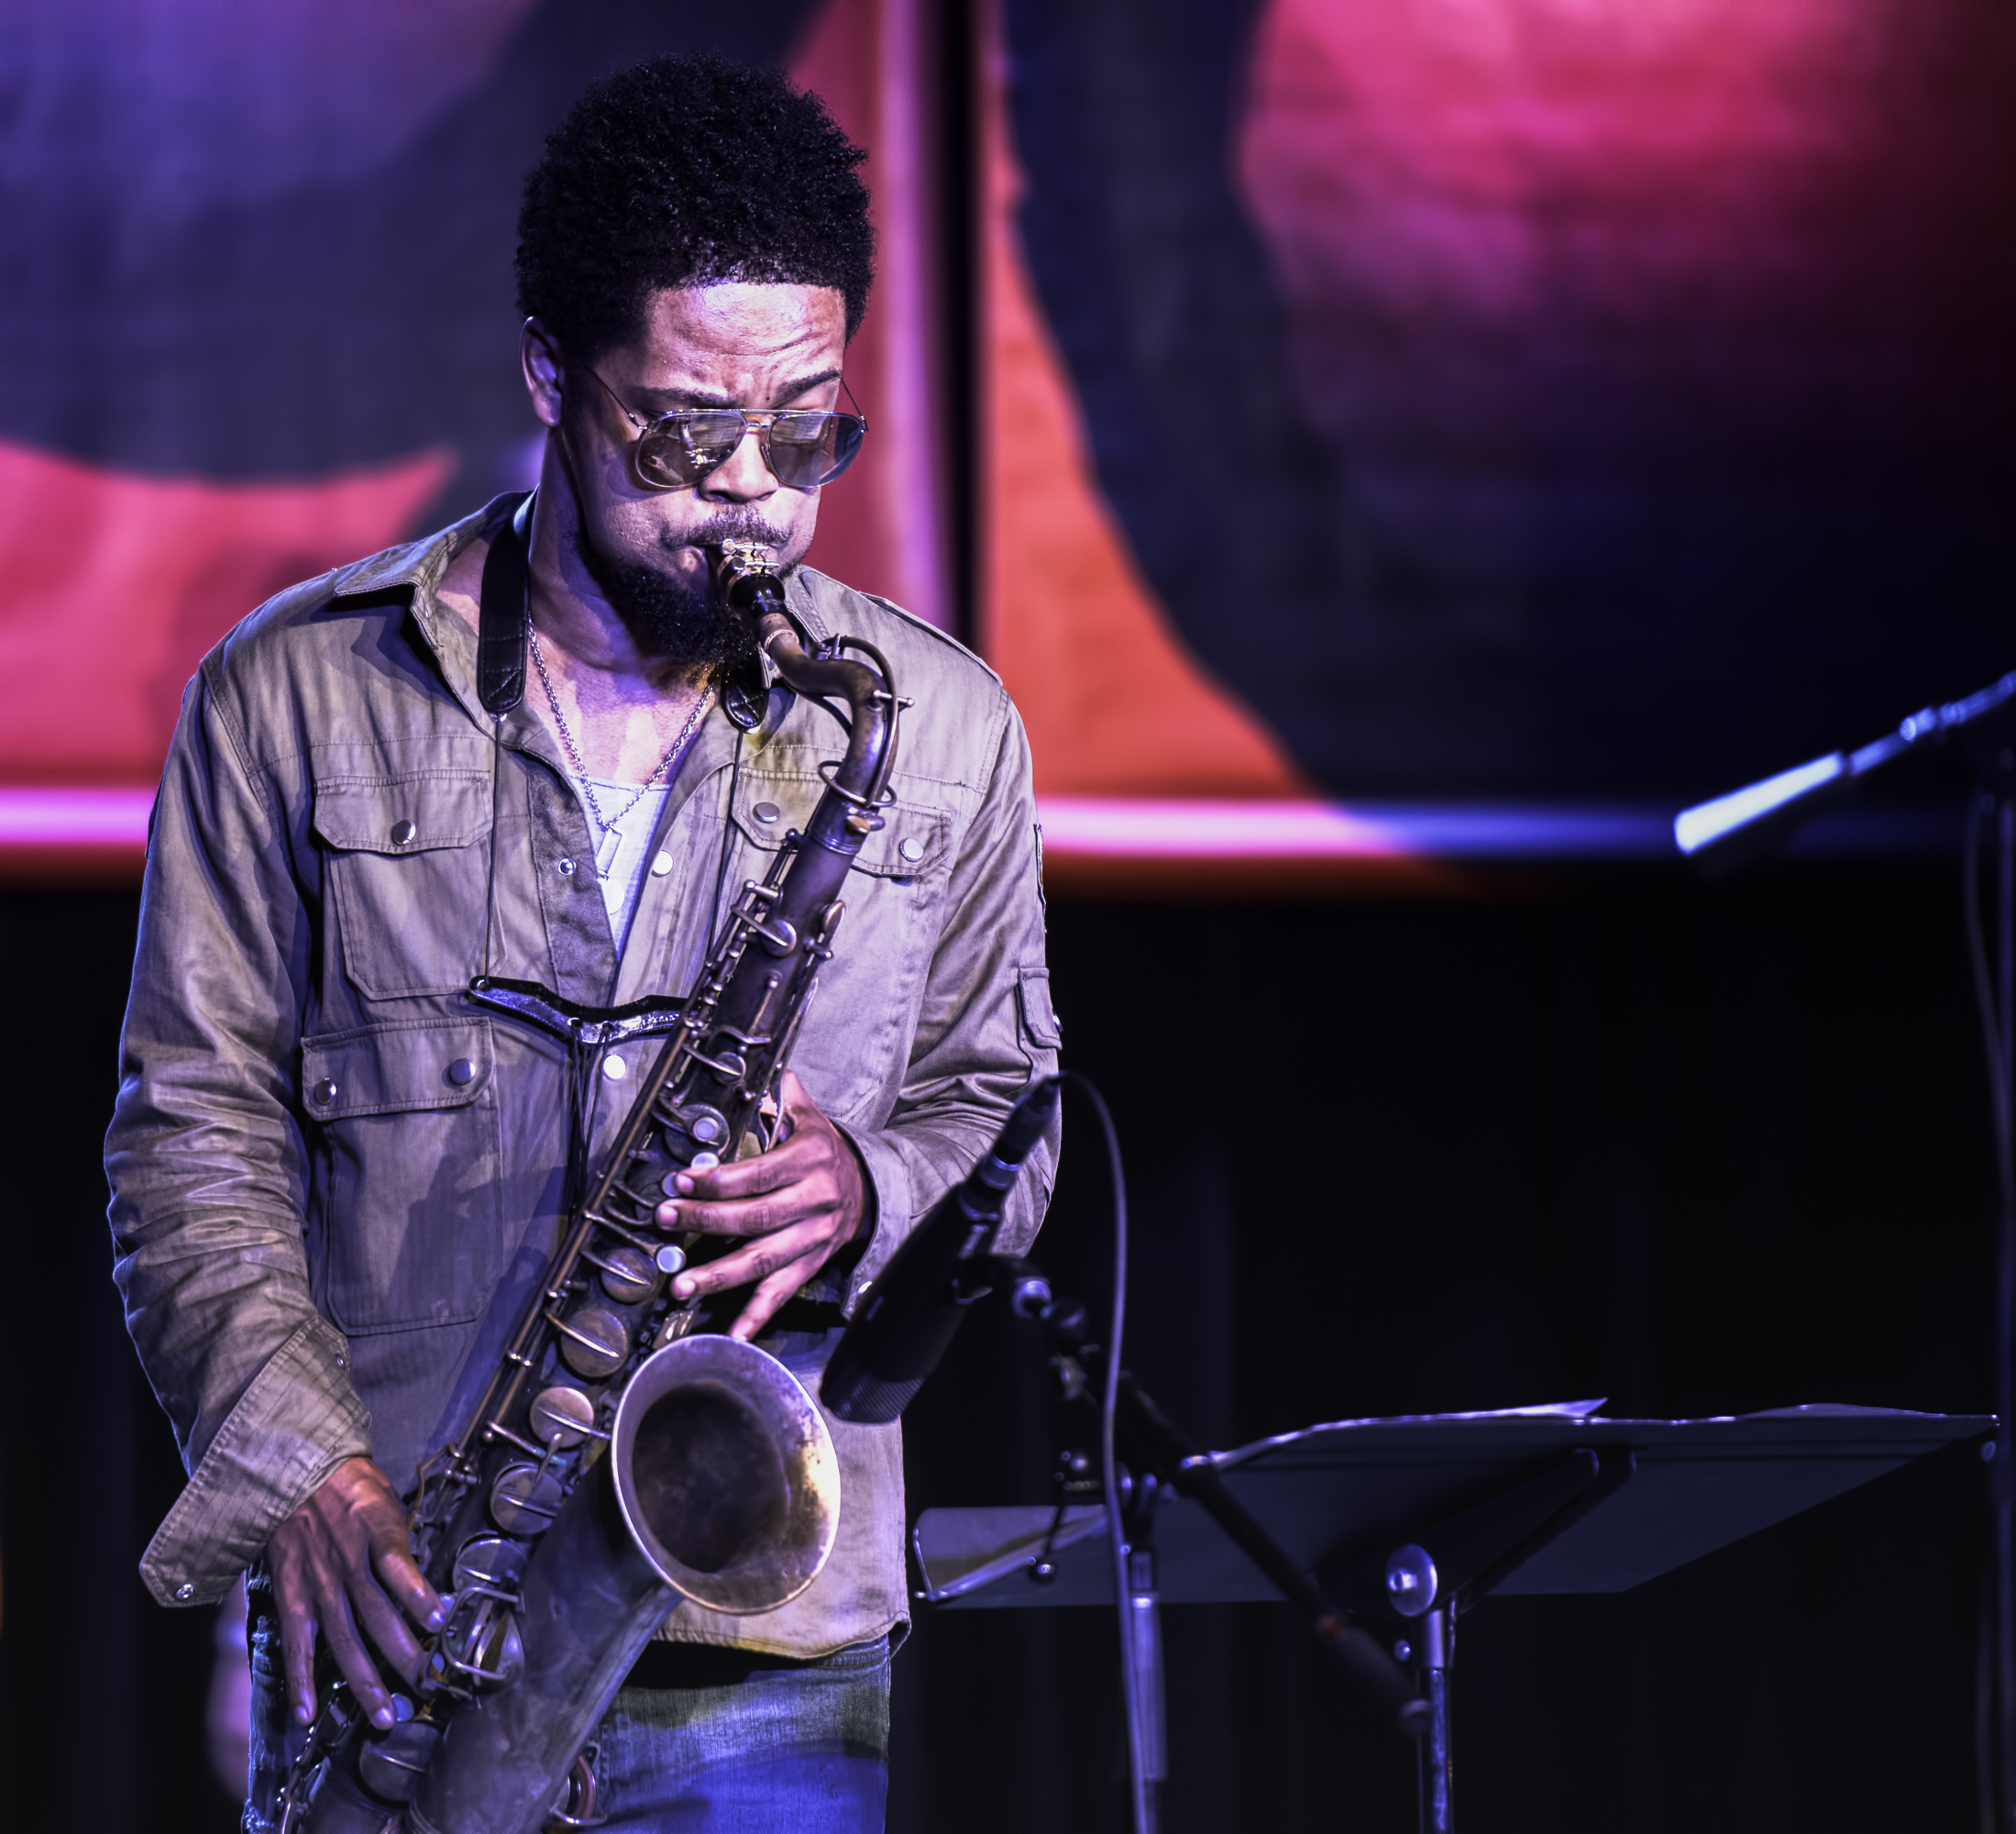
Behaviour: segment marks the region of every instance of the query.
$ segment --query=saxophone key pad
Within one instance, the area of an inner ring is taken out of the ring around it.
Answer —
[[[565,1498],[558,1475],[526,1462],[511,1464],[497,1476],[489,1500],[491,1517],[508,1534],[530,1536],[541,1533],[550,1525]]]
[[[593,1426],[595,1411],[593,1401],[580,1390],[560,1383],[542,1390],[531,1403],[530,1420],[535,1438],[556,1450],[570,1450],[583,1442]]]
[[[688,1257],[684,1248],[677,1244],[667,1243],[658,1248],[655,1255],[655,1264],[660,1272],[668,1276],[676,1275],[684,1269]]]
[[[358,1773],[370,1791],[391,1802],[402,1803],[412,1801],[441,1736],[440,1728],[424,1721],[407,1719],[367,1744],[358,1758]]]
[[[596,1306],[582,1306],[558,1322],[560,1357],[574,1373],[587,1380],[599,1381],[615,1374],[628,1359],[631,1348],[630,1333],[623,1321],[606,1309]]]
[[[471,1538],[457,1553],[453,1573],[453,1592],[458,1597],[474,1590],[516,1593],[528,1558],[526,1550],[499,1535],[482,1534]]]
[[[600,1260],[600,1282],[607,1295],[619,1304],[631,1305],[641,1303],[653,1296],[660,1286],[660,1277],[650,1258],[639,1249],[621,1245],[609,1251]]]

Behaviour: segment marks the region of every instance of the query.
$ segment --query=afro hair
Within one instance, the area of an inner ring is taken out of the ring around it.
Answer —
[[[873,276],[874,239],[866,188],[856,171],[867,155],[846,138],[816,95],[797,92],[778,71],[744,69],[711,56],[666,56],[592,83],[545,142],[545,156],[524,182],[516,259],[519,308],[544,322],[564,349],[589,362],[635,333],[651,293],[660,290],[722,282],[831,286],[843,293],[850,338],[864,316]]]

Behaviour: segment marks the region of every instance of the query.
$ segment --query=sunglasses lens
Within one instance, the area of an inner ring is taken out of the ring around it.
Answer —
[[[730,458],[747,430],[740,414],[695,414],[678,415],[653,425],[637,445],[635,463],[643,481],[659,488],[676,488],[695,483]]]
[[[838,413],[831,416],[832,433],[828,468],[821,482],[831,482],[849,467],[860,450],[866,430],[866,422],[856,414]]]
[[[747,432],[747,424],[739,414],[684,414],[653,424],[634,448],[637,475],[648,486],[668,490],[695,484],[731,458]],[[800,490],[815,488],[839,476],[855,458],[865,433],[865,422],[854,414],[832,413],[780,414],[762,438],[766,461],[781,485]]]

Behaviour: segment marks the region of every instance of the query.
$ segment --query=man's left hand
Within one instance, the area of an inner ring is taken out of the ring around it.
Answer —
[[[750,1238],[746,1245],[678,1275],[672,1286],[678,1298],[733,1289],[755,1282],[755,1291],[730,1328],[732,1337],[753,1339],[788,1299],[857,1232],[863,1215],[865,1188],[864,1171],[852,1145],[813,1103],[793,1072],[786,1070],[778,1092],[788,1136],[766,1154],[708,1170],[682,1172],[675,1179],[679,1196],[659,1206],[655,1221],[664,1230]]]

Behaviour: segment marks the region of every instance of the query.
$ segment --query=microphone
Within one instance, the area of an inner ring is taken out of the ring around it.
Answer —
[[[1011,1111],[994,1143],[969,1177],[942,1198],[898,1250],[878,1280],[875,1281],[825,1368],[820,1399],[842,1420],[878,1426],[897,1420],[940,1362],[969,1306],[989,1288],[960,1281],[959,1265],[990,1248],[1009,1191],[1057,1106],[1063,1078],[1052,1075],[1033,1082]]]

